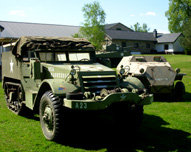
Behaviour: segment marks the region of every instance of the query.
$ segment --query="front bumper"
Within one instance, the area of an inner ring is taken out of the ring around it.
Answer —
[[[153,96],[152,94],[146,95],[139,95],[135,93],[112,93],[114,94],[109,94],[108,96],[101,100],[93,100],[89,99],[79,100],[69,100],[65,98],[63,100],[63,106],[67,107],[71,109],[84,110],[98,110],[105,109],[111,105],[111,104],[119,102],[127,102],[130,104],[144,105],[148,105],[152,103],[153,101]]]

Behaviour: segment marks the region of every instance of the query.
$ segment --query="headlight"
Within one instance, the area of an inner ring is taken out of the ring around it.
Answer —
[[[139,71],[142,75],[145,71],[142,67]]]
[[[125,72],[125,68],[124,70],[123,65],[121,65],[120,73],[122,76]]]
[[[130,70],[130,66],[127,65],[123,68],[125,69],[125,73],[128,73]]]
[[[75,75],[76,74],[76,70],[74,69],[73,68],[70,72],[71,75]]]
[[[76,70],[75,70],[73,65],[70,67],[72,68],[70,72],[70,73],[73,77],[76,73]]]

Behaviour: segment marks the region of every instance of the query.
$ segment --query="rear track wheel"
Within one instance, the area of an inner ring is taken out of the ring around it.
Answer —
[[[4,87],[4,92],[7,105],[8,109],[12,111],[13,112],[18,115],[22,115],[24,111],[25,107],[23,103],[21,98],[22,94],[22,88],[20,84],[15,84],[15,85],[8,82],[5,82]]]

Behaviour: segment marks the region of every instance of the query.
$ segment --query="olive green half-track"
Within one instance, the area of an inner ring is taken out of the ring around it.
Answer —
[[[21,37],[16,43],[12,50],[12,51],[2,53],[2,76],[3,84],[7,105],[9,109],[17,114],[27,113],[26,107],[39,114],[42,130],[45,137],[49,140],[55,140],[59,136],[61,131],[64,126],[61,125],[63,120],[62,111],[64,110],[79,111],[95,111],[111,109],[115,109],[115,105],[127,106],[127,112],[129,107],[140,107],[149,104],[153,101],[153,96],[147,93],[147,91],[139,80],[134,78],[130,79],[121,79],[121,77],[116,76],[116,72],[113,70],[96,62],[95,50],[92,44],[87,40],[80,38],[66,38],[44,37]],[[140,116],[141,118],[143,110],[139,110]]]

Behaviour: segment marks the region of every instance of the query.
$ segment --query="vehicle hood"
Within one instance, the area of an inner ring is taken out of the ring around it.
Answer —
[[[116,72],[114,70],[102,65],[98,63],[90,64],[74,64],[68,63],[60,64],[56,64],[42,63],[43,73],[45,76],[45,78],[67,78],[70,73],[71,69],[72,71],[72,66],[74,66],[74,68],[77,72],[78,73],[87,73],[89,72],[94,75],[105,75],[103,74],[110,75],[116,75]]]
[[[91,71],[115,71],[105,66],[98,63],[90,64],[75,64],[65,63],[67,64],[57,65],[53,65],[53,67],[62,69],[66,69],[71,70],[71,67],[73,64],[74,68],[75,69],[78,71],[79,70],[80,72]]]

